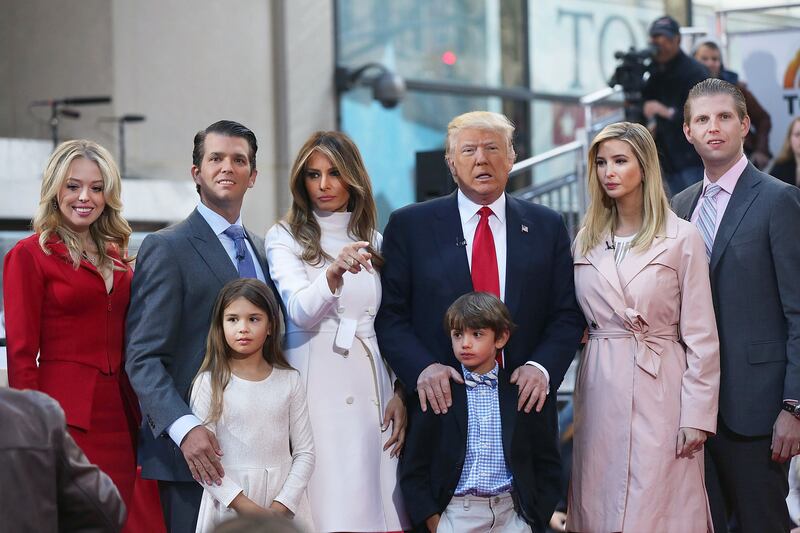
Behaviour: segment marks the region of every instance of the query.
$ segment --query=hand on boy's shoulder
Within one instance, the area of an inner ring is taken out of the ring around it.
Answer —
[[[417,389],[421,410],[426,413],[429,403],[431,408],[436,414],[447,413],[447,411],[452,405],[452,396],[450,386],[450,379],[458,383],[463,383],[463,376],[454,368],[448,365],[444,365],[439,363],[433,363],[424,369],[420,374],[417,380]]]
[[[547,378],[542,370],[535,366],[526,364],[515,369],[512,373],[510,379],[511,383],[517,385],[519,389],[518,398],[518,412],[523,410],[529,414],[535,406],[536,412],[541,412],[547,398],[548,388]]]

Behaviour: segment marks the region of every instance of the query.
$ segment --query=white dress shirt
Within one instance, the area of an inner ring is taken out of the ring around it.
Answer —
[[[223,232],[232,224],[223,217],[200,202],[197,207],[199,213],[209,225],[219,240],[238,272],[238,263],[234,240]],[[202,425],[202,421],[193,414],[188,414],[179,418],[168,427],[167,431],[170,437],[179,447],[186,434],[195,427]],[[258,279],[262,282],[266,282],[259,260],[247,238],[245,244],[252,257]],[[242,226],[240,215],[234,224]]]
[[[506,194],[501,194],[495,201],[487,205],[491,210],[493,214],[489,216],[488,222],[493,236],[498,267],[500,294],[500,299],[505,302],[506,290],[507,258],[506,217]],[[479,210],[484,206],[476,203],[471,200],[459,189],[457,193],[457,203],[465,242],[465,246],[470,272],[472,268],[472,248],[476,229],[480,220]],[[549,395],[549,373],[546,368],[534,361],[525,362],[538,368],[545,374],[547,389]]]

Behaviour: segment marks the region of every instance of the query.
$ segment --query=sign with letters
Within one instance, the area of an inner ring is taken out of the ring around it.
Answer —
[[[729,35],[730,51],[729,68],[740,73],[740,77],[770,115],[772,124],[769,141],[770,149],[776,155],[783,143],[789,123],[795,117],[800,116],[800,30],[791,30],[736,34]]]

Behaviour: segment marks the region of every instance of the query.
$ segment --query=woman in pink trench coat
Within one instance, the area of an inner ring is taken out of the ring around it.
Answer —
[[[575,431],[567,529],[576,532],[631,532],[688,533],[712,531],[704,480],[703,441],[716,430],[719,375],[719,351],[704,242],[696,228],[670,212],[663,191],[655,146],[647,129],[636,124],[622,123],[610,125],[599,134],[591,148],[589,186],[591,202],[583,228],[576,239],[574,257],[576,294],[590,328],[578,373],[575,396]]]

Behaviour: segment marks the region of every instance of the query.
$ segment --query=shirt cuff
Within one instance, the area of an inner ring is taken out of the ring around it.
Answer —
[[[170,437],[175,443],[179,447],[189,431],[198,426],[202,425],[202,421],[196,416],[192,414],[187,414],[179,418],[168,427],[167,431]]]
[[[550,389],[549,385],[550,379],[549,373],[545,367],[536,362],[532,361],[526,361],[525,365],[529,365],[534,366],[542,371],[545,377],[546,381],[546,385],[547,395],[549,395]]]

